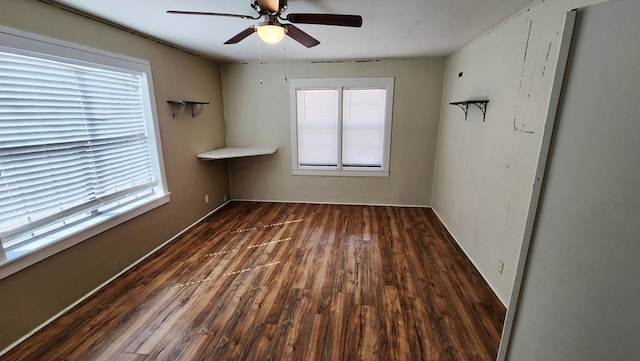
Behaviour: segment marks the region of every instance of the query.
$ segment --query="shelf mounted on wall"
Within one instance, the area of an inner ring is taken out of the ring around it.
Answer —
[[[459,107],[464,111],[465,117],[465,121],[467,120],[468,110],[469,104],[472,104],[476,106],[482,111],[483,115],[483,122],[485,121],[487,105],[489,101],[487,100],[469,100],[467,101],[451,102],[450,105],[454,105]]]
[[[236,158],[264,155],[274,154],[277,150],[277,148],[270,148],[248,147],[226,147],[198,154],[197,157],[202,160],[216,160]]]
[[[204,105],[209,104],[208,102],[184,101],[168,100],[167,103],[169,103],[171,107],[172,113],[174,119],[181,115],[184,112],[186,105],[190,105],[192,116],[194,118],[202,113],[203,109],[204,109]]]

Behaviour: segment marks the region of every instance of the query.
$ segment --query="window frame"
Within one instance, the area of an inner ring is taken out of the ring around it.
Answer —
[[[142,214],[169,202],[170,198],[164,165],[158,117],[150,62],[65,41],[19,30],[0,25],[0,49],[24,55],[42,54],[43,58],[63,61],[72,64],[87,65],[98,68],[139,74],[143,74],[143,98],[149,147],[152,166],[157,177],[157,195],[142,200],[86,220],[76,227],[65,228],[55,232],[51,235],[31,241],[13,249],[5,250],[0,240],[0,280],[42,260]]]
[[[368,77],[366,78],[324,78],[290,79],[290,105],[291,139],[292,175],[332,176],[353,176],[376,177],[389,177],[393,105],[394,87],[394,77]],[[386,90],[384,121],[384,136],[382,160],[382,167],[353,167],[343,168],[341,163],[342,155],[342,126],[343,122],[342,115],[343,110],[342,101],[342,91],[346,88],[377,88]],[[298,151],[297,90],[313,90],[316,89],[339,89],[338,114],[338,166],[318,166],[300,165],[298,158]]]

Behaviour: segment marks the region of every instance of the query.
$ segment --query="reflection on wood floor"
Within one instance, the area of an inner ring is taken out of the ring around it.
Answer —
[[[232,202],[15,348],[0,360],[368,360],[495,360],[505,309],[430,209],[389,207]]]

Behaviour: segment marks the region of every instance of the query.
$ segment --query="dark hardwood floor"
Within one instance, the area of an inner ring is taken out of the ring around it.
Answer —
[[[0,360],[383,360],[495,360],[505,309],[429,208],[418,208],[233,202],[119,278],[3,356]]]

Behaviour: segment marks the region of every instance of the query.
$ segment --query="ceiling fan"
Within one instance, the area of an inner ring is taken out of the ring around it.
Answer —
[[[257,12],[257,16],[221,13],[188,11],[168,10],[167,13],[174,14],[200,15],[232,17],[257,20],[264,17],[264,22],[249,27],[242,31],[225,42],[224,44],[236,44],[256,31],[259,37],[264,41],[268,43],[275,44],[282,40],[285,34],[297,41],[309,49],[321,43],[317,40],[291,23],[302,24],[332,25],[336,26],[357,27],[362,27],[362,17],[358,15],[325,14],[303,13],[292,13],[285,16],[283,14],[287,7],[287,0],[251,0],[251,7]],[[281,23],[280,20],[288,21],[290,23]]]

